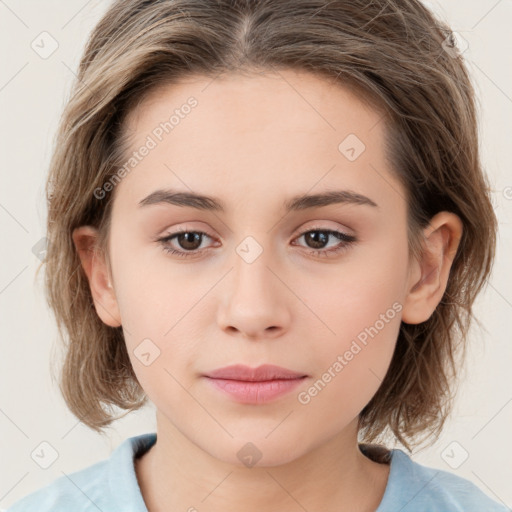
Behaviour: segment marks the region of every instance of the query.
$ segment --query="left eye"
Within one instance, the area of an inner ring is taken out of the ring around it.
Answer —
[[[326,256],[330,254],[335,254],[348,249],[349,246],[357,241],[356,237],[339,231],[324,229],[315,229],[304,232],[294,240],[298,240],[304,236],[307,244],[313,244],[310,251],[313,255]],[[196,231],[181,231],[156,240],[161,244],[164,251],[171,254],[181,257],[191,257],[196,256],[200,249],[204,237],[211,238],[207,233]],[[334,248],[325,249],[328,240],[333,237],[339,241]],[[175,238],[182,250],[176,250],[171,243]]]
[[[314,229],[305,232],[297,238],[297,240],[303,237],[309,244],[313,244],[312,251],[315,255],[326,256],[330,254],[335,254],[345,250],[352,244],[357,241],[356,237],[339,231],[319,229]],[[327,242],[330,237],[333,237],[339,241],[333,248],[328,249],[324,249]]]

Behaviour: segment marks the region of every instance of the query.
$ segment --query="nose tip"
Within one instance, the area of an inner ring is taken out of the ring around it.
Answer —
[[[265,264],[263,259],[250,264],[240,261],[235,271],[226,285],[229,290],[221,301],[219,309],[219,326],[232,334],[239,333],[250,339],[255,339],[263,337],[276,337],[284,330],[289,318],[285,301],[278,289],[281,283]]]

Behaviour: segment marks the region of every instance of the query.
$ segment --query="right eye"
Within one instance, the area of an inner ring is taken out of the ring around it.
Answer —
[[[192,231],[182,230],[158,239],[157,240],[162,246],[163,250],[168,253],[181,257],[191,257],[196,255],[199,250],[204,237],[211,238],[208,234],[198,231]],[[175,249],[171,242],[175,239],[182,249]]]

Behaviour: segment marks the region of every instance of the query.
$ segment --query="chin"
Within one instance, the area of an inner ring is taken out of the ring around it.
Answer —
[[[211,456],[228,464],[237,466],[241,468],[266,467],[272,467],[284,465],[292,462],[303,455],[303,451],[299,452],[297,448],[300,440],[295,440],[289,437],[286,440],[277,436],[273,439],[256,436],[248,436],[243,439],[239,437],[232,439],[227,443],[215,443],[215,448],[213,451],[211,444],[206,450]]]

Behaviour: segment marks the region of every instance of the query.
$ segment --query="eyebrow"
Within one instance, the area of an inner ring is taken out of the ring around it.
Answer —
[[[336,190],[311,195],[303,194],[295,196],[285,201],[283,205],[286,211],[298,211],[327,206],[334,204],[345,204],[364,205],[379,208],[377,204],[369,198],[356,192],[348,190]],[[224,213],[226,209],[222,201],[217,198],[192,192],[185,192],[168,189],[161,189],[153,192],[139,202],[139,207],[161,204],[170,204],[183,207],[188,207],[208,211],[220,212]]]

